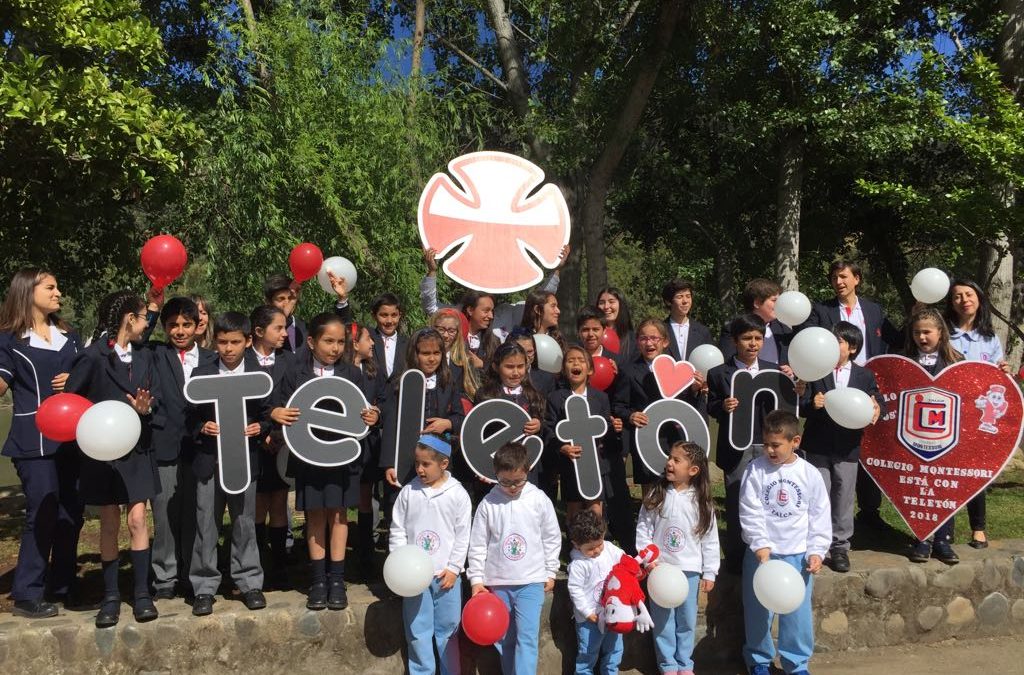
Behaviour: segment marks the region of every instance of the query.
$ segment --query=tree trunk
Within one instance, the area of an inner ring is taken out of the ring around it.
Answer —
[[[781,141],[777,190],[777,220],[775,262],[776,278],[784,290],[799,290],[799,244],[804,155],[805,135],[803,129],[795,128],[787,132]]]
[[[1010,317],[1013,292],[1013,259],[1008,238],[1005,233],[1001,233],[995,241],[983,243],[981,251],[981,282],[991,304],[1003,317]],[[1010,326],[997,318],[993,318],[993,327],[1002,344],[1006,346]]]
[[[619,107],[619,115],[613,123],[600,155],[589,171],[587,190],[576,226],[583,229],[587,260],[587,286],[590,292],[608,285],[607,261],[605,256],[604,225],[606,200],[615,173],[642,117],[662,64],[667,54],[684,8],[682,0],[662,0],[654,39],[643,58],[623,102]]]
[[[582,289],[583,250],[582,231],[580,227],[573,227],[570,236],[571,252],[568,261],[561,270],[557,295],[560,311],[560,329],[564,335],[576,335],[575,319],[581,306],[586,305],[594,289]],[[565,197],[571,213],[575,213],[579,186],[577,182],[570,183],[564,182],[559,185]]]
[[[1013,265],[1015,269],[1013,295],[1014,299],[1009,316],[1010,322],[1017,329],[1009,335],[1008,343],[1005,347],[1007,361],[1013,366],[1014,372],[1019,368],[1024,357],[1024,342],[1017,332],[1024,330],[1024,283],[1024,242],[1017,241],[1014,247]]]
[[[254,47],[257,43],[257,24],[255,14],[251,0],[241,0],[241,3],[250,40]],[[269,84],[269,74],[265,63],[257,56],[258,68],[258,74],[261,86],[267,88]]]
[[[728,246],[715,246],[714,251],[714,270],[715,286],[718,296],[718,303],[723,312],[723,319],[727,320],[736,313],[738,306],[735,289],[735,271],[736,267],[733,249]],[[713,329],[711,334],[716,337]]]
[[[422,67],[422,57],[424,42],[425,25],[426,19],[425,0],[416,0],[414,18],[414,29],[411,68],[411,77],[415,80],[421,75]]]

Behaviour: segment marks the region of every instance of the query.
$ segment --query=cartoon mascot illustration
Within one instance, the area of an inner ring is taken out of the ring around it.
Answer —
[[[606,579],[601,599],[601,609],[599,613],[599,627],[602,632],[609,631],[620,633],[627,633],[633,630],[642,633],[653,628],[653,621],[644,603],[645,596],[640,586],[640,582],[647,574],[646,569],[658,559],[659,551],[656,545],[651,544],[638,552],[634,558],[624,554],[618,563],[614,565]]]
[[[1005,415],[1009,405],[1005,398],[1006,389],[1004,385],[992,384],[984,395],[978,397],[975,401],[975,406],[982,411],[980,424],[978,430],[992,434],[998,434],[997,421]]]

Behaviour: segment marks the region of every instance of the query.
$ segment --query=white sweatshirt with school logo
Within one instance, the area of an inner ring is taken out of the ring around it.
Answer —
[[[743,539],[753,551],[768,547],[773,554],[788,555],[802,554],[824,556],[829,550],[832,537],[830,500],[819,470],[798,456],[788,464],[778,465],[771,463],[766,456],[761,456],[749,464],[742,479],[739,513]]]
[[[602,553],[593,559],[583,555],[576,547],[572,550],[568,567],[568,592],[573,604],[575,620],[580,623],[585,623],[590,615],[595,614],[600,606],[605,583],[612,567],[622,559],[623,551],[611,542],[605,540]]]
[[[561,535],[554,508],[549,498],[533,484],[527,482],[518,495],[511,499],[497,484],[480,503],[474,517],[470,539],[467,574],[472,585],[521,585],[544,582],[555,577],[559,568],[559,556],[561,545]]]
[[[462,572],[465,564],[469,543],[472,509],[470,497],[459,481],[445,471],[446,481],[437,487],[425,487],[418,477],[402,488],[393,507],[392,520],[389,535],[389,547],[392,551],[401,546],[413,544],[421,548],[430,555],[436,573],[446,569],[458,574]]]
[[[713,514],[709,531],[699,538],[694,532],[699,519],[695,491],[691,486],[679,491],[669,487],[660,510],[650,511],[642,506],[637,525],[636,546],[638,550],[652,543],[659,548],[658,562],[670,564],[688,572],[700,573],[703,579],[714,581],[719,569],[721,557],[716,519]]]

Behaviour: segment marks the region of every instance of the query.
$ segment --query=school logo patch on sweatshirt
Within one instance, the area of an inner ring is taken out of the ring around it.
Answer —
[[[440,543],[440,536],[435,532],[430,530],[426,530],[419,533],[416,538],[416,545],[423,550],[432,555],[439,549]]]
[[[525,538],[517,533],[512,533],[505,538],[502,544],[502,552],[505,557],[512,561],[517,561],[522,559],[526,554],[527,547]]]
[[[788,518],[797,514],[805,509],[805,502],[802,489],[794,482],[786,477],[771,482],[762,488],[761,501],[766,511],[778,518]]]
[[[663,548],[673,553],[679,551],[683,548],[684,538],[684,534],[681,529],[673,526],[667,529],[663,537]]]

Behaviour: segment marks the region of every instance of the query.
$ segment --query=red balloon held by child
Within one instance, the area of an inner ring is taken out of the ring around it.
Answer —
[[[497,596],[490,592],[484,592],[474,596],[465,604],[462,614],[462,625],[463,631],[470,640],[479,645],[486,646],[493,645],[504,637],[509,627],[510,619],[508,610],[504,604]]]
[[[289,267],[296,282],[302,283],[314,277],[319,272],[324,261],[323,254],[319,247],[311,243],[301,243],[293,248],[289,256]]]
[[[594,366],[594,372],[590,379],[590,384],[601,391],[607,391],[613,382],[616,374],[614,364],[611,359],[603,356],[593,356]]]
[[[185,247],[180,240],[171,235],[158,235],[148,240],[142,248],[140,258],[144,272],[151,281],[155,289],[160,290],[168,286],[182,274],[187,263],[188,257]]]
[[[614,328],[605,328],[602,338],[602,346],[606,349],[617,354],[621,352],[620,338]]]
[[[45,399],[37,410],[35,416],[37,428],[44,437],[57,442],[67,442],[75,440],[78,422],[87,409],[92,406],[92,402],[80,395],[68,393],[59,393]]]

